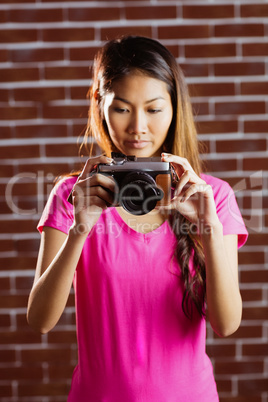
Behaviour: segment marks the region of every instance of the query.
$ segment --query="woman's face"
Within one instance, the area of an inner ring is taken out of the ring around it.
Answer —
[[[111,92],[104,97],[104,115],[110,136],[113,143],[119,151],[127,155],[135,155],[138,157],[143,157],[160,156],[163,144],[166,138],[173,116],[173,111],[171,99],[167,89],[167,85],[163,81],[149,77],[138,72],[134,72],[115,82]]]

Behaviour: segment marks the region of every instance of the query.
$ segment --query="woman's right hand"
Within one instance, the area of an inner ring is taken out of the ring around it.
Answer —
[[[94,167],[100,163],[111,163],[112,159],[105,156],[98,156],[100,157],[89,158],[86,163],[76,183],[73,188],[72,195],[72,200],[74,208],[74,221],[73,228],[80,234],[87,235],[98,220],[103,210],[112,205],[114,201],[115,181],[109,176],[97,173],[93,173]]]

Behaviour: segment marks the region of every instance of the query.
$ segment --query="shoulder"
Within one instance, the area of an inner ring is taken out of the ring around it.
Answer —
[[[71,175],[69,176],[64,176],[59,178],[53,189],[53,193],[61,197],[65,197],[68,192],[68,195],[71,191],[78,178],[78,176]]]

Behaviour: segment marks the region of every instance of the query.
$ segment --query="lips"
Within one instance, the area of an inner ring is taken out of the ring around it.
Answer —
[[[141,141],[137,140],[139,141],[136,140],[132,140],[134,141],[126,141],[126,145],[131,148],[140,149],[141,149],[147,146],[149,142],[150,141],[139,140]]]

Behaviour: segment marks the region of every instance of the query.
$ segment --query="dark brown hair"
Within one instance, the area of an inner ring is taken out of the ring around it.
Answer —
[[[136,70],[143,74],[165,82],[172,101],[173,117],[163,148],[164,151],[187,159],[197,174],[201,174],[201,165],[199,156],[197,135],[188,90],[183,73],[172,54],[161,44],[157,41],[149,38],[136,36],[124,36],[124,37],[110,41],[98,52],[94,62],[93,84],[89,92],[90,104],[88,123],[84,138],[84,147],[93,144],[92,136],[108,157],[112,151],[118,151],[111,140],[103,114],[103,102],[105,95],[111,91],[114,82]],[[205,268],[203,251],[194,226],[175,210],[170,216],[169,220],[177,239],[177,247],[175,252],[181,271],[181,276],[185,288],[182,305],[183,310],[187,316],[191,317],[193,303],[201,316],[204,314],[205,286]],[[195,268],[195,274],[191,273],[189,267],[192,260]]]

